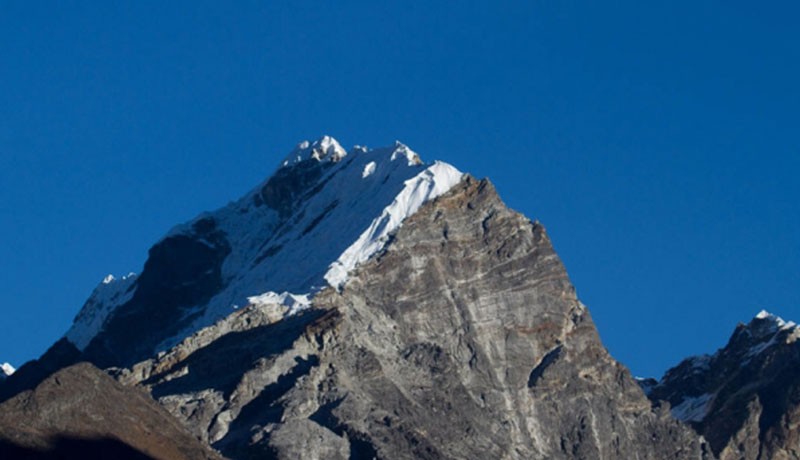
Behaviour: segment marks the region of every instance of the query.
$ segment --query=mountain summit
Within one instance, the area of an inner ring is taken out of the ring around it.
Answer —
[[[302,141],[286,158],[271,177],[238,200],[174,228],[152,248],[142,274],[119,278],[108,277],[98,286],[65,336],[71,343],[104,365],[129,365],[175,345],[182,339],[248,305],[278,300],[284,307],[280,314],[289,315],[308,307],[310,298],[326,286],[340,287],[346,282],[349,272],[383,248],[400,225],[425,203],[446,192],[461,180],[462,172],[445,163],[424,164],[412,149],[398,142],[390,147],[371,149],[356,147],[347,153],[334,138],[325,136],[314,142]]]

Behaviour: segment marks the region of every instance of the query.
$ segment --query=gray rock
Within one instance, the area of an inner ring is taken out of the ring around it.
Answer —
[[[404,223],[384,252],[357,269],[340,293],[330,288],[315,296],[313,309],[274,323],[261,309],[253,307],[202,331],[164,355],[118,372],[120,380],[143,385],[194,433],[231,458],[423,458],[708,459],[703,439],[674,419],[665,408],[654,409],[627,370],[611,358],[600,341],[587,309],[580,303],[543,227],[506,208],[489,182],[467,178],[447,194],[426,205]]]

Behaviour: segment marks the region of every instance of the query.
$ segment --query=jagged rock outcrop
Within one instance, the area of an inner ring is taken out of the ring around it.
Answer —
[[[669,401],[674,415],[690,424],[707,439],[712,451],[723,460],[743,459],[747,460],[800,459],[800,341],[800,327],[762,311],[748,324],[739,324],[727,344],[714,354],[689,358],[667,372],[661,381],[650,389],[649,396],[654,401]]]
[[[467,178],[444,195],[428,203],[405,221],[384,250],[354,271],[340,291],[330,287],[313,298],[313,308],[285,318],[277,318],[266,305],[253,305],[198,333],[163,355],[118,372],[119,379],[147,387],[158,401],[198,435],[230,458],[473,458],[698,459],[707,457],[702,439],[663,410],[652,410],[648,400],[624,367],[612,359],[602,345],[587,309],[581,305],[543,227],[506,208],[489,182]]]
[[[140,389],[123,386],[89,363],[80,363],[60,370],[41,382],[34,390],[25,391],[0,404],[0,458],[125,458],[175,460],[220,459],[218,455],[189,434],[181,424]]]

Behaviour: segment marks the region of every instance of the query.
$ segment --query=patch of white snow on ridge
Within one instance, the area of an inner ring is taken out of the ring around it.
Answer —
[[[12,375],[16,370],[12,365],[6,362],[7,363],[0,364],[0,373],[1,373],[0,377],[6,376],[5,377]]]
[[[74,320],[73,324],[66,334],[66,338],[80,350],[84,350],[89,343],[102,329],[106,320],[114,309],[128,301],[133,295],[132,285],[136,277],[136,273],[131,273],[118,279],[111,275],[106,276],[103,280],[95,289]]]
[[[310,307],[311,303],[309,298],[310,294],[293,294],[286,291],[280,294],[270,291],[259,295],[248,297],[247,300],[250,305],[261,306],[271,304],[276,304],[281,305],[287,308],[285,316],[293,315]]]
[[[405,158],[409,166],[417,165],[422,164],[420,156],[415,152],[405,145],[399,141],[395,141],[395,149],[391,157],[391,161],[394,161],[400,158]]]
[[[755,317],[756,319],[765,320],[769,320],[775,325],[777,329],[782,330],[787,330],[795,328],[797,325],[792,321],[785,321],[780,317],[770,313],[765,310],[761,310]]]
[[[713,395],[707,393],[699,396],[684,398],[680,404],[672,408],[671,411],[672,415],[677,419],[686,422],[698,422],[704,419],[710,408],[711,403],[713,400]]]
[[[335,139],[327,135],[311,143],[307,140],[299,143],[295,148],[284,160],[280,165],[287,166],[309,159],[314,159],[318,161],[327,161],[338,162],[348,154]]]
[[[362,174],[362,178],[366,178],[374,173],[376,167],[376,163],[373,161],[367,164],[364,168]]]
[[[441,162],[437,162],[413,178],[406,181],[403,189],[389,206],[384,209],[380,216],[374,219],[370,225],[359,237],[330,267],[325,276],[326,281],[332,286],[339,288],[345,283],[349,272],[383,248],[392,233],[400,227],[403,221],[418,210],[425,203],[447,192],[455,185],[461,181],[463,174],[451,165]]]

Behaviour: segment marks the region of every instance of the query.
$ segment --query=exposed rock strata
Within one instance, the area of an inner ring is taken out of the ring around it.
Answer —
[[[599,339],[588,311],[581,304],[542,226],[506,209],[489,182],[467,178],[449,193],[424,206],[401,227],[385,251],[358,269],[340,293],[330,288],[315,297],[313,309],[275,323],[262,308],[250,307],[233,317],[237,330],[223,335],[218,331],[232,327],[225,321],[203,331],[162,356],[120,372],[120,380],[140,383],[197,435],[232,458],[498,458],[697,459],[706,457],[702,440],[663,410],[654,410],[625,368],[610,358]]]

